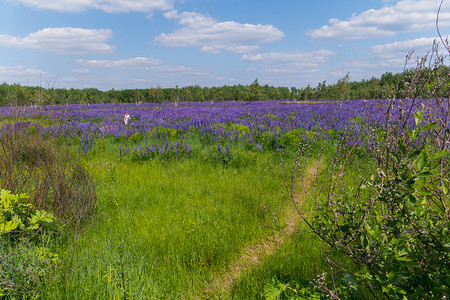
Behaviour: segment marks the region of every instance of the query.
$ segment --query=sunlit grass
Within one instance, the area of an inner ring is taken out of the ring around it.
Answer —
[[[141,162],[128,159],[119,159],[113,144],[108,144],[104,151],[90,155],[88,165],[97,181],[98,202],[96,223],[78,238],[72,270],[62,267],[60,276],[68,276],[66,280],[54,286],[49,293],[56,297],[66,295],[82,295],[86,298],[119,298],[127,295],[131,297],[164,299],[195,295],[215,273],[222,269],[241,252],[245,245],[273,233],[266,225],[266,214],[279,214],[285,204],[280,196],[280,179],[279,154],[259,154],[254,157],[254,164],[241,168],[225,167],[197,158],[168,161],[156,159]],[[69,256],[74,245],[68,245],[64,256]]]

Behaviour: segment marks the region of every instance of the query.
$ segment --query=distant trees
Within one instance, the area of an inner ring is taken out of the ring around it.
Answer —
[[[18,106],[62,104],[125,103],[150,102],[170,102],[213,101],[230,100],[243,101],[266,100],[305,100],[316,99],[323,100],[332,99],[336,100],[357,99],[375,99],[393,97],[401,98],[406,85],[413,80],[413,74],[416,74],[411,70],[407,70],[401,73],[394,74],[386,71],[380,78],[373,77],[369,80],[351,81],[349,73],[334,84],[327,85],[326,81],[320,82],[315,88],[308,84],[305,88],[289,87],[277,87],[266,85],[262,86],[256,78],[250,85],[239,85],[216,87],[201,87],[197,85],[171,88],[153,87],[146,89],[132,89],[101,91],[95,88],[79,89],[60,89],[24,86],[16,84],[11,85],[4,83],[0,84],[0,106],[18,105]],[[433,84],[437,82],[450,82],[449,76],[450,70],[448,66],[440,66],[438,72],[432,72],[428,69],[421,70],[424,76],[430,76],[430,81],[421,88],[421,97],[427,98],[433,90]],[[443,92],[448,94],[450,89],[450,83],[441,88]]]

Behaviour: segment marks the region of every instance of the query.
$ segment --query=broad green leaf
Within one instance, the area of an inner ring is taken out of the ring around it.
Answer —
[[[415,119],[415,123],[417,127],[421,122],[423,117],[423,112],[419,110],[420,111],[417,111],[414,115]]]
[[[415,159],[421,152],[420,150],[417,150],[413,152],[413,154],[412,152],[408,158],[408,161],[411,160]]]
[[[429,130],[436,126],[437,123],[435,122],[428,124],[421,129],[420,128],[420,132],[428,131]]]
[[[399,159],[397,155],[394,153],[390,153],[391,158],[397,163],[399,163]]]
[[[426,163],[426,155],[423,151],[421,152],[420,152],[419,156],[416,162],[416,170],[418,170],[418,171],[422,170]]]
[[[412,133],[413,132],[407,129],[406,130],[408,135],[411,141],[413,138]]]
[[[433,173],[432,173],[428,171],[424,172],[422,172],[416,176],[419,178],[427,178],[433,176]]]
[[[0,223],[0,234],[2,233],[9,232],[16,229],[19,225],[21,223],[13,221],[12,221],[8,221],[4,223]]]
[[[442,186],[442,190],[444,194],[444,195],[448,195],[449,193],[449,189],[444,183]]]
[[[29,228],[31,230],[39,228],[39,223],[48,223],[53,222],[54,218],[54,216],[50,213],[47,212],[43,210],[38,210],[40,211],[36,211],[34,215],[31,216],[31,218],[29,218],[31,225]]]
[[[395,272],[392,271],[388,273],[387,276],[388,282],[392,282],[397,276]]]
[[[402,153],[405,154],[406,154],[406,147],[402,140],[399,140],[398,143],[399,148]]]
[[[418,194],[422,196],[429,196],[433,194],[429,191],[421,190],[420,190],[416,192],[418,193]]]
[[[397,286],[392,286],[392,290],[393,290],[397,293],[402,293],[400,294],[406,295],[407,293],[405,290]]]
[[[441,150],[443,151],[436,152],[431,158],[431,160],[434,160],[442,157],[448,154],[449,153],[445,150]]]
[[[9,195],[11,192],[7,190],[1,189],[0,192],[0,199],[6,199],[7,195]]]

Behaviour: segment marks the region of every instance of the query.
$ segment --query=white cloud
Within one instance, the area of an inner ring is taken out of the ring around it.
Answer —
[[[163,33],[154,40],[158,44],[166,46],[179,47],[201,47],[202,52],[218,53],[223,50],[238,53],[247,53],[256,51],[263,44],[278,41],[284,38],[285,34],[272,25],[250,24],[243,24],[232,21],[223,22],[219,22],[210,16],[193,12],[184,12],[180,13],[175,10],[164,13],[164,16],[168,19],[177,19],[179,24],[183,25],[184,27],[168,34]]]
[[[432,37],[430,38],[422,38],[410,40],[400,41],[388,44],[378,45],[371,47],[371,52],[377,56],[381,58],[386,58],[388,59],[401,56],[404,59],[407,54],[412,50],[417,55],[424,55],[432,49],[433,43],[435,41],[440,41],[439,39]]]
[[[161,61],[153,58],[136,57],[136,58],[120,60],[82,60],[84,59],[77,60],[77,63],[86,67],[101,68],[105,68],[121,70],[140,71],[153,71],[158,72],[158,76],[163,76],[166,74],[171,74],[175,73],[181,75],[207,75],[208,73],[198,71],[192,68],[180,65],[176,66],[170,66],[165,64]]]
[[[19,2],[29,6],[39,8],[39,9],[50,10],[65,12],[80,12],[89,9],[98,9],[109,13],[130,12],[148,12],[154,10],[167,10],[172,8],[174,0],[56,0],[8,0],[12,2]]]
[[[274,52],[259,54],[247,54],[242,56],[241,61],[256,62],[259,64],[257,68],[266,73],[292,73],[313,72],[317,72],[319,67],[327,61],[330,57],[334,55],[334,52],[324,49],[308,52],[297,51],[280,53],[282,52]]]
[[[112,31],[109,29],[88,29],[65,27],[63,28],[46,28],[30,34],[24,38],[7,35],[0,35],[0,46],[15,48],[28,48],[61,54],[85,54],[92,53],[105,54],[113,52],[113,46],[106,44],[105,41],[112,37]]]
[[[394,36],[398,33],[403,32],[418,32],[424,30],[434,30],[438,8],[441,0],[402,0],[393,5],[389,4],[378,10],[373,9],[367,10],[359,14],[352,15],[348,20],[330,19],[330,24],[316,29],[306,31],[306,33],[313,38],[320,39],[329,39],[350,40],[363,39],[375,37],[385,37]],[[445,27],[450,26],[450,2],[446,1],[441,10],[439,21],[440,27]]]
[[[81,59],[77,60],[78,63],[85,66],[97,68],[125,69],[132,70],[147,70],[156,68],[161,66],[164,64],[160,60],[149,58],[137,57],[132,59],[116,60],[85,60]]]
[[[386,72],[399,72],[403,70],[404,61],[381,60],[374,60],[353,60],[345,61],[339,64],[332,69],[334,70],[329,73],[329,75],[334,76],[334,79],[337,80],[343,77],[349,72],[351,80],[369,79],[374,76],[379,77]]]
[[[2,77],[8,76],[10,77],[19,76],[26,76],[45,75],[46,73],[42,71],[33,69],[29,69],[22,66],[0,66],[0,77],[1,75],[0,79],[1,81]]]
[[[91,72],[87,69],[74,69],[70,72],[77,73],[88,73]]]
[[[90,60],[80,59],[76,62],[83,68],[89,69],[90,74],[104,74],[102,75],[89,76],[86,74],[79,74],[79,76],[60,78],[59,82],[67,82],[70,86],[95,87],[104,90],[113,88],[117,89],[126,88],[146,88],[159,85],[164,87],[168,87],[194,85],[219,85],[225,82],[212,73],[201,71],[187,66],[179,65],[169,65],[158,59],[142,57],[135,57],[135,58],[116,60]]]
[[[49,86],[54,79],[54,75],[48,73],[44,71],[26,67],[18,65],[16,66],[0,66],[0,83],[5,82],[9,84],[15,83],[23,85],[37,86],[38,85],[42,86],[43,83],[47,83]]]

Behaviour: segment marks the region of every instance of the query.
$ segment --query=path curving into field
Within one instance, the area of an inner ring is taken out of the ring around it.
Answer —
[[[257,243],[251,245],[246,248],[241,256],[234,263],[230,265],[225,273],[219,274],[206,286],[203,293],[197,299],[216,299],[226,294],[230,293],[235,283],[240,277],[243,272],[248,270],[261,264],[264,258],[273,255],[275,251],[283,242],[291,237],[296,232],[296,226],[301,219],[293,203],[289,203],[284,211],[284,216],[286,217],[285,226],[274,236],[264,239]],[[305,171],[302,184],[302,188],[307,189],[311,186],[321,163],[320,161],[314,161]],[[297,204],[303,202],[306,196],[303,192],[296,195]]]

